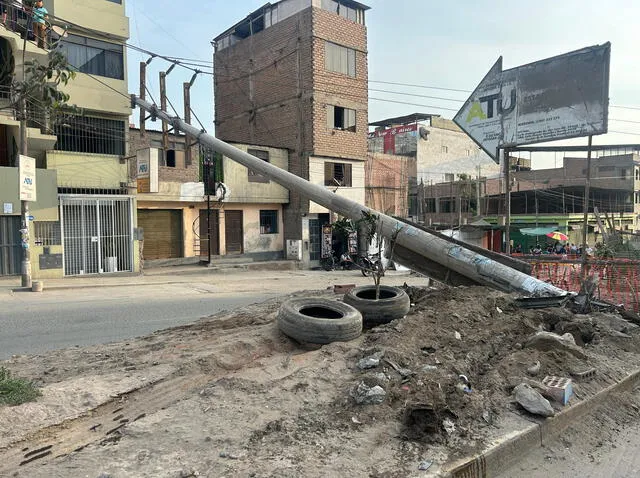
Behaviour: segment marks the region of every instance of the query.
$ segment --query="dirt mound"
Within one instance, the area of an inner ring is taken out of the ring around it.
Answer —
[[[618,380],[640,365],[638,328],[612,314],[575,315],[563,309],[524,310],[516,307],[511,296],[480,287],[435,289],[407,289],[414,305],[407,317],[366,331],[358,340],[305,349],[279,332],[274,321],[281,299],[213,317],[122,344],[68,350],[37,357],[18,357],[6,363],[11,370],[58,392],[71,383],[74,391],[84,383],[92,396],[104,397],[118,372],[130,382],[139,380],[138,391],[117,395],[124,409],[135,402],[136,415],[145,416],[123,427],[107,444],[88,444],[82,451],[25,471],[27,477],[72,476],[78,468],[93,476],[104,472],[114,476],[408,476],[426,461],[438,463],[481,448],[487,441],[506,431],[515,417],[536,420],[511,401],[512,388],[525,380],[541,381],[547,374],[574,378],[575,399],[584,399]],[[158,396],[145,407],[145,381],[154,369],[168,378],[196,376],[197,387],[171,391],[177,399],[169,405]],[[30,433],[41,425],[15,410],[0,408],[0,419],[23,431],[6,450],[45,446],[48,442],[35,442]],[[572,334],[579,356],[562,347],[528,348],[529,338],[541,331]],[[358,394],[369,389],[377,393],[374,404],[362,404]],[[381,360],[367,369],[358,362],[373,356]],[[296,294],[337,298],[330,291]],[[52,443],[65,430],[43,434]],[[53,423],[56,411],[48,410],[47,423]]]

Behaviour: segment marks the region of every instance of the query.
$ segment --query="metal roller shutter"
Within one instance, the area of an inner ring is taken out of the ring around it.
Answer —
[[[144,229],[144,260],[178,258],[183,257],[183,231],[182,210],[148,210],[138,209],[138,226]]]

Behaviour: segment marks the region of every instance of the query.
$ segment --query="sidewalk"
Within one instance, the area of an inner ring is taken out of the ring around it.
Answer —
[[[280,260],[282,261],[248,262],[238,262],[218,263],[209,267],[198,264],[155,267],[144,269],[143,274],[135,273],[113,273],[78,276],[56,279],[42,279],[44,290],[58,290],[113,287],[128,287],[152,285],[185,283],[233,274],[241,274],[251,272],[266,272],[273,271],[274,277],[289,272],[304,273],[318,273],[329,274],[324,271],[301,270],[297,261]],[[9,277],[0,277],[0,294],[22,291],[20,276],[11,276]],[[391,270],[384,273],[389,277],[410,275],[411,271],[395,271]]]
[[[55,290],[76,289],[98,287],[115,287],[153,285],[161,284],[182,283],[191,281],[194,276],[213,276],[233,272],[233,273],[255,271],[293,271],[298,270],[298,263],[294,261],[268,261],[264,262],[252,262],[240,263],[233,262],[216,264],[209,267],[199,264],[153,267],[145,269],[142,274],[125,272],[117,273],[98,274],[68,277],[60,279],[42,279],[44,290]],[[20,276],[10,276],[8,277],[0,277],[0,293],[23,290]]]

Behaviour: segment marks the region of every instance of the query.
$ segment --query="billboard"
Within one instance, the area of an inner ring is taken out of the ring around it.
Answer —
[[[608,125],[610,43],[590,47],[503,71],[501,56],[456,115],[454,121],[480,146],[495,160],[497,147],[510,147],[606,133]]]
[[[373,152],[389,154],[407,155],[417,152],[417,138],[418,124],[412,124],[410,125],[400,126],[372,132],[368,134],[369,144],[369,150]]]

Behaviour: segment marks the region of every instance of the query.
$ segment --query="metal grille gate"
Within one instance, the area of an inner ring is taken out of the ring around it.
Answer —
[[[21,244],[21,236],[19,231],[21,222],[21,218],[16,216],[0,216],[0,276],[7,275],[17,275],[21,273],[21,263],[23,251]]]
[[[61,222],[64,256],[64,275],[68,276],[133,271],[133,238],[132,197],[97,197],[60,196]]]

